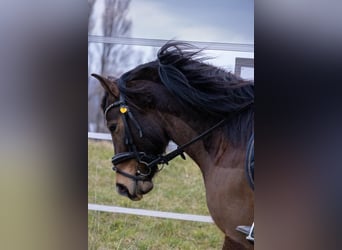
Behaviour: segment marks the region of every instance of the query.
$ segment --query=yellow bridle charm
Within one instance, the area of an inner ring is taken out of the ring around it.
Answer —
[[[120,108],[120,112],[123,114],[127,112],[128,110],[129,109],[125,106],[121,106]]]

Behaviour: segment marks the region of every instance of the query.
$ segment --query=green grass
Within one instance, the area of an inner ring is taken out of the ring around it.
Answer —
[[[117,194],[115,188],[115,174],[111,168],[111,159],[113,152],[113,147],[111,143],[102,141],[94,141],[88,140],[88,202],[97,204],[162,211],[203,215],[209,215],[205,199],[205,191],[202,177],[198,167],[189,159],[185,161],[179,157],[170,162],[154,179],[154,189],[141,200],[136,202],[130,200]],[[147,249],[151,250],[168,249],[221,249],[224,236],[215,225],[210,223],[194,222],[130,215],[92,211],[88,211],[88,249]]]

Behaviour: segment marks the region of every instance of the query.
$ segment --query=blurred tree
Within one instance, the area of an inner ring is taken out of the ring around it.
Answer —
[[[104,36],[112,37],[119,36],[128,36],[132,25],[131,21],[127,19],[128,10],[129,8],[130,0],[105,0],[105,9],[103,15],[103,23],[102,27]],[[117,44],[108,44],[104,44],[101,62],[102,67],[101,72],[104,75],[109,75],[115,73],[119,73],[120,69],[120,65],[126,62],[129,54],[129,50],[126,46]]]
[[[129,10],[130,0],[88,0],[89,11],[88,34],[112,37],[129,37],[132,23],[127,16]],[[111,44],[107,43],[103,44],[97,44],[89,43],[88,48],[88,63],[89,75],[94,72],[106,76],[112,76],[117,77],[127,70],[129,63],[129,58],[134,52],[127,45],[117,44]],[[105,127],[104,118],[101,110],[100,109],[100,105],[103,94],[103,90],[99,83],[94,78],[90,77],[88,79],[88,131],[101,132],[107,132]]]

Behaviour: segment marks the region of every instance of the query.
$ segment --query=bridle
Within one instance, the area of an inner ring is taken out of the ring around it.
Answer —
[[[132,132],[129,125],[129,121],[137,130],[141,139],[143,136],[143,132],[141,127],[130,110],[126,102],[126,98],[124,93],[120,91],[119,101],[117,101],[111,104],[105,109],[104,113],[105,119],[110,109],[117,107],[119,107],[122,115],[125,133],[125,138],[124,140],[125,144],[128,148],[128,152],[124,152],[116,154],[112,157],[113,170],[117,173],[136,181],[143,181],[150,180],[150,176],[152,172],[152,170],[157,171],[161,171],[158,167],[159,164],[168,164],[169,161],[180,155],[185,161],[184,149],[194,143],[201,139],[225,123],[227,119],[223,119],[202,133],[192,139],[188,142],[178,147],[174,150],[164,155],[153,155],[138,151],[136,146],[133,141]],[[140,164],[144,164],[149,173],[144,173],[138,169],[137,170],[136,175],[132,175],[117,168],[117,165],[126,161],[134,159]],[[123,80],[124,75],[117,81],[119,88],[123,89],[126,85],[124,78]]]

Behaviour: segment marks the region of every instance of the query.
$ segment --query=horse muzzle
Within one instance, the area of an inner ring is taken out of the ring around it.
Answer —
[[[142,199],[143,195],[147,193],[153,189],[153,182],[151,181],[135,181],[137,182],[130,181],[129,183],[125,181],[125,184],[120,183],[122,182],[117,182],[116,187],[118,193],[123,196],[127,197],[133,201],[137,201]]]
[[[140,157],[138,158],[135,153],[126,152],[124,153],[119,153],[114,156],[112,160],[113,164],[113,170],[117,173],[116,178],[116,187],[117,191],[120,195],[125,196],[134,201],[142,199],[143,195],[147,193],[153,189],[153,185],[152,178],[156,170],[147,166],[147,162],[143,161],[146,154],[144,153],[139,153]]]

